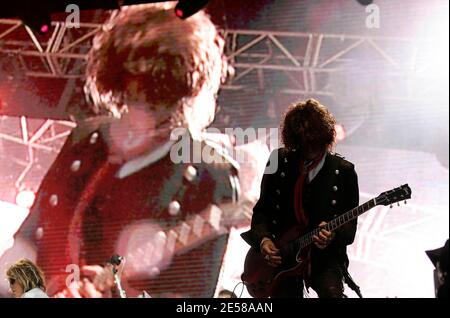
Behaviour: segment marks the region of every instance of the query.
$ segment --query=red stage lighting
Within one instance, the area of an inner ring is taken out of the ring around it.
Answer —
[[[180,9],[176,9],[175,12],[176,16],[180,17],[178,18],[183,18],[184,12]]]
[[[40,32],[44,34],[45,32],[46,34],[49,30],[49,25],[45,24],[40,27]]]
[[[33,31],[41,35],[45,35],[49,32],[51,24],[51,10],[48,4],[33,0],[27,0],[20,2],[20,5],[17,9],[17,16],[22,20],[23,24],[27,26]]]
[[[175,8],[175,12],[176,16],[182,19],[185,19],[193,15],[202,9],[208,4],[209,0],[179,0],[179,1]]]

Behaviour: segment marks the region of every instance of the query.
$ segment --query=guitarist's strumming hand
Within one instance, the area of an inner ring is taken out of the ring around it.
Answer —
[[[324,227],[325,227],[327,223],[322,221],[319,225],[319,229],[320,227],[321,229],[318,235],[313,235],[313,240],[315,244],[319,249],[323,249],[327,247],[335,237],[335,232],[331,232],[326,230]]]
[[[64,290],[53,296],[56,298],[112,298],[111,288],[114,286],[114,278],[111,265],[109,264],[104,267],[97,265],[90,265],[82,266],[81,271],[83,278],[79,281],[66,287]]]
[[[281,256],[279,256],[279,249],[277,248],[272,240],[268,238],[263,238],[260,246],[261,252],[264,257],[270,266],[275,267],[276,267],[280,265],[282,261]]]

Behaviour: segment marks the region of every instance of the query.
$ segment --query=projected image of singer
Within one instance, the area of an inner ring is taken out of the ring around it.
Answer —
[[[41,269],[28,259],[20,259],[8,268],[6,273],[12,294],[16,298],[49,298],[45,291],[46,291],[45,276]]]
[[[124,7],[115,14],[95,38],[88,59],[85,90],[92,101],[92,111],[97,115],[81,121],[69,137],[41,184],[34,206],[16,237],[16,243],[23,239],[34,243],[37,251],[37,262],[48,276],[48,295],[62,297],[110,297],[110,288],[114,286],[110,266],[103,265],[115,252],[124,257],[122,284],[129,297],[135,297],[144,290],[154,297],[174,296],[195,297],[213,297],[228,234],[221,225],[224,207],[233,205],[236,200],[238,187],[237,166],[224,154],[218,153],[214,145],[203,138],[202,132],[214,120],[216,105],[216,94],[229,69],[223,54],[224,42],[209,18],[203,11],[185,20],[175,17],[172,3]],[[170,154],[172,146],[183,136],[194,146],[221,157],[223,163],[187,162],[175,163]],[[80,280],[78,284],[66,284],[71,264],[80,265]],[[176,128],[183,133],[170,138]]]

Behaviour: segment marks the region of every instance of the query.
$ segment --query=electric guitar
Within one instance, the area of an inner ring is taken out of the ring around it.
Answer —
[[[280,239],[275,241],[275,245],[279,248],[283,263],[275,268],[269,265],[259,250],[252,247],[249,251],[246,256],[244,267],[244,271],[240,278],[245,284],[250,295],[257,298],[261,298],[270,297],[280,281],[287,277],[296,276],[300,276],[308,262],[304,254],[305,248],[309,246],[313,241],[313,236],[318,235],[319,227],[303,235],[298,232],[298,227],[293,227],[283,235]],[[381,193],[378,197],[374,198],[359,206],[335,218],[327,223],[325,229],[329,231],[333,231],[371,209],[378,205],[383,205],[387,206],[400,201],[405,201],[411,198],[411,190],[407,183],[397,188]]]

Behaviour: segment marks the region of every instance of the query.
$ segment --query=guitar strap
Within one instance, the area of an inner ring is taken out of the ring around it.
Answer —
[[[344,282],[357,294],[359,298],[363,298],[362,294],[360,290],[360,287],[355,283],[347,269],[347,264],[344,264],[342,267],[343,276],[344,278]]]
[[[83,232],[83,222],[85,218],[85,213],[87,209],[92,202],[98,190],[104,182],[106,180],[116,171],[117,167],[106,160],[96,171],[89,180],[81,194],[77,204],[74,210],[73,216],[68,229],[68,243],[66,247],[66,253],[70,258],[71,264],[77,264],[84,265],[85,260],[80,257],[80,253],[83,248],[84,241]]]

